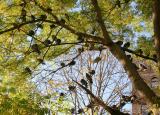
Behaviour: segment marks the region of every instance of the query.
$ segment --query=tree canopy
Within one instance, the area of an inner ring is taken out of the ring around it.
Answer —
[[[19,114],[41,114],[58,112],[70,114],[70,113],[79,114],[86,112],[89,109],[83,109],[86,107],[91,109],[92,114],[107,112],[111,114],[129,114],[122,109],[122,105],[121,98],[124,98],[123,92],[129,91],[128,96],[124,103],[130,103],[132,102],[131,98],[133,97],[131,85],[135,88],[156,111],[155,112],[159,111],[160,105],[159,89],[155,92],[143,79],[135,62],[137,60],[144,61],[152,67],[157,76],[160,76],[160,0],[101,0],[3,0],[0,5],[0,63],[1,90],[0,91],[1,98],[0,103],[0,111],[4,114],[18,113]],[[108,89],[111,82],[111,91],[106,95]],[[115,101],[119,101],[120,104],[115,107]],[[72,104],[70,100],[74,101]],[[86,103],[89,103],[87,107]]]

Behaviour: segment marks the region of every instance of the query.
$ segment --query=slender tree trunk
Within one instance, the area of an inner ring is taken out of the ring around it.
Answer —
[[[158,64],[159,76],[160,74],[160,0],[154,0],[153,7],[153,17],[154,31],[154,38],[156,51]]]
[[[158,65],[158,76],[160,76],[160,0],[154,0],[153,3],[153,19],[154,33],[154,38],[156,53]],[[160,114],[160,110],[159,106],[155,106],[154,108],[153,106],[153,111],[154,115],[159,115]],[[160,106],[160,101],[159,104]]]

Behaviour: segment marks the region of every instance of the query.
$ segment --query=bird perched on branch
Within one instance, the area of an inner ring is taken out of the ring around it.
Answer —
[[[129,3],[130,0],[123,0],[126,2],[124,3]]]
[[[73,60],[67,65],[72,66],[76,64],[76,61]]]
[[[92,76],[90,74],[86,73],[86,77],[90,84],[91,83],[92,84],[93,83]]]
[[[32,72],[30,68],[28,67],[26,67],[25,70],[25,72],[31,74]]]
[[[76,87],[74,86],[69,85],[71,86],[68,87],[69,91],[75,91],[76,89]]]
[[[35,35],[35,32],[32,30],[31,29],[28,33],[29,36],[31,36]]]
[[[116,5],[120,8],[121,7],[121,3],[120,0],[117,0],[116,3]]]
[[[56,45],[60,45],[61,43],[61,39],[55,39],[55,43]]]
[[[77,41],[82,43],[83,41],[84,43],[84,39],[82,35],[79,35],[77,39]]]
[[[42,16],[41,14],[39,18],[43,20],[46,20],[47,19],[47,15],[43,14]]]
[[[130,42],[126,42],[123,47],[125,48],[129,48],[130,46]]]
[[[88,72],[92,75],[96,74],[95,73],[95,70],[91,70]]]
[[[86,80],[82,79],[81,80],[81,84],[87,88],[88,86],[88,84]]]
[[[101,57],[97,57],[94,59],[94,63],[99,63],[97,62],[101,61]]]
[[[52,42],[48,39],[47,39],[43,42],[46,47],[50,46]]]
[[[123,41],[119,41],[121,40],[118,41],[114,43],[121,47],[123,45]]]
[[[133,59],[131,55],[127,55],[128,59],[132,61]]]
[[[45,64],[43,59],[41,58],[37,58],[37,61],[41,64]]]
[[[84,113],[84,110],[82,108],[78,110],[78,114],[80,114]]]
[[[62,62],[60,65],[63,67],[65,67],[65,63]]]
[[[34,50],[32,51],[37,53],[40,54],[41,52],[39,48],[38,44],[33,44],[31,47],[31,49]]]
[[[142,49],[138,49],[134,52],[140,55],[143,55],[143,53]]]

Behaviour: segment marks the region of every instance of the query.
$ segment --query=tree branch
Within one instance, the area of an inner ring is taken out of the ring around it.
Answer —
[[[88,89],[79,83],[77,81],[73,80],[76,84],[78,84],[81,88],[87,92],[87,94],[89,94],[94,100],[98,105],[100,105],[112,115],[130,115],[128,113],[124,113],[118,110],[112,108],[108,106],[103,102],[105,101],[103,101],[97,97]]]
[[[21,27],[26,25],[29,24],[42,21],[45,22],[58,25],[64,28],[74,34],[78,36],[83,36],[85,38],[91,38],[96,41],[104,41],[103,38],[99,37],[100,36],[95,36],[81,32],[79,32],[72,28],[68,25],[59,23],[59,22],[48,20],[36,19],[38,20],[34,20],[28,21],[24,23],[22,23],[16,26],[14,26],[5,30],[1,31],[0,30],[0,35],[5,33],[8,32],[21,28]],[[106,45],[105,42],[101,42],[105,45]]]
[[[44,21],[41,19],[36,19],[38,20],[33,20],[29,21],[19,24],[17,24],[17,25],[5,30],[1,31],[0,30],[0,35],[5,33],[8,32],[18,29],[25,25],[37,22]]]
[[[134,51],[133,50],[122,47],[121,48],[122,50],[130,53],[145,59],[151,60],[155,62],[157,62],[157,60],[153,58],[146,56],[138,54]]]

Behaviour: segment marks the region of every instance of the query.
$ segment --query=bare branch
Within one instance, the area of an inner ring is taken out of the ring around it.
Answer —
[[[87,94],[88,94],[93,98],[96,103],[100,105],[111,114],[114,115],[128,115],[130,114],[126,113],[121,112],[118,110],[113,109],[105,104],[104,101],[103,101],[97,97],[89,90],[85,87],[79,83],[77,81],[73,80],[76,84],[78,84],[81,88],[87,92]]]

